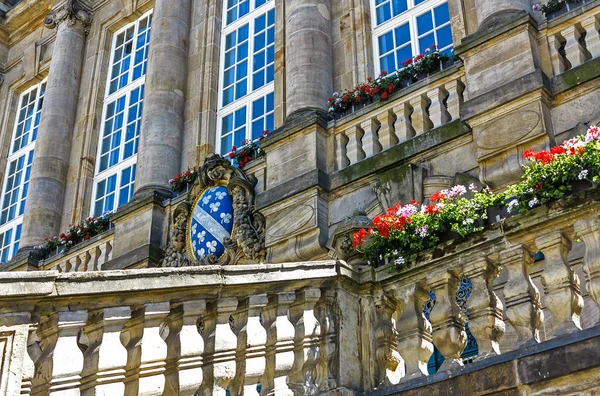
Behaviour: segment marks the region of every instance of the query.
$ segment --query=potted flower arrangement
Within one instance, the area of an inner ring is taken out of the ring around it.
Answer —
[[[188,188],[190,184],[194,182],[197,176],[197,168],[193,166],[190,170],[188,167],[188,170],[179,174],[175,178],[168,180],[171,187],[172,191],[176,192],[180,192]]]
[[[446,63],[453,60],[446,54],[440,52],[435,45],[430,48],[426,49],[424,53],[407,60],[402,63],[402,68],[389,75],[387,71],[382,71],[380,75],[376,78],[368,77],[366,82],[341,93],[336,92],[328,99],[329,113],[334,117],[338,117],[371,103],[375,100],[387,100],[391,94],[411,84],[420,79],[424,78],[437,71],[441,70]]]
[[[90,217],[82,221],[78,224],[72,225],[63,233],[58,236],[50,237],[45,238],[44,244],[35,247],[36,250],[40,250],[44,258],[49,257],[67,251],[74,246],[108,230],[111,225],[109,218],[111,211],[98,217]]]
[[[600,128],[592,126],[585,135],[565,141],[562,145],[538,152],[530,149],[525,151],[523,157],[529,161],[521,182],[508,188],[504,193],[493,194],[488,188],[477,192],[472,184],[469,188],[474,192],[472,199],[464,199],[465,186],[456,186],[451,189],[441,191],[431,196],[431,205],[421,205],[415,202],[402,206],[398,204],[388,210],[386,214],[374,218],[370,228],[361,230],[354,234],[353,247],[364,255],[365,259],[372,265],[386,261],[393,262],[396,267],[401,267],[416,259],[418,253],[436,246],[447,238],[448,232],[452,238],[463,238],[483,229],[483,221],[487,219],[491,209],[501,207],[496,213],[502,218],[529,210],[578,191],[597,186],[600,182]]]
[[[540,12],[549,20],[561,15],[571,10],[570,4],[585,2],[585,0],[550,0],[545,4],[539,4],[541,3],[534,4],[532,8],[534,12]]]
[[[269,131],[265,130],[262,135],[257,139],[253,141],[251,140],[244,140],[242,143],[242,147],[238,148],[234,145],[228,157],[232,160],[233,164],[241,168],[253,160],[263,157],[265,155],[264,151],[260,147],[260,143],[264,138],[268,136]]]

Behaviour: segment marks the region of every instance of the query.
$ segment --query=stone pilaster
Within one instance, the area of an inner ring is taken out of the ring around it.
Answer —
[[[293,50],[286,51],[286,112],[288,116],[298,110],[310,108],[317,108],[326,109],[327,100],[333,91],[333,73],[331,5],[330,0],[285,0],[286,17],[285,22],[286,47]]]
[[[138,159],[138,174],[136,182],[136,194],[143,190],[157,190],[170,191],[168,180],[176,175],[180,169],[183,135],[185,92],[188,56],[189,20],[191,13],[191,0],[179,0],[176,7],[171,0],[159,0],[155,2],[146,81],[143,118]]]
[[[29,188],[21,242],[21,247],[26,249],[42,242],[44,238],[58,234],[60,229],[71,147],[71,143],[75,119],[87,29],[91,21],[91,15],[74,0],[69,0],[66,4],[48,14],[44,22],[48,29],[57,29],[56,36],[36,145],[35,154]]]

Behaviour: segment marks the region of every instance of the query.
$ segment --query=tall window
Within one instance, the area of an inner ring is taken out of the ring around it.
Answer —
[[[427,48],[437,45],[441,52],[450,53],[453,45],[447,0],[371,0],[374,49],[375,53],[377,74],[384,70],[390,73],[402,68],[402,62],[414,56],[424,53]]]
[[[274,0],[224,0],[225,21],[222,33],[220,71],[217,152],[224,156],[234,145],[239,147],[245,139],[257,139],[264,130],[274,130],[274,97],[273,93],[274,65],[275,17]]]
[[[133,194],[136,171],[136,165],[144,96],[144,89],[152,19],[148,12],[137,21],[116,32],[113,40],[106,92],[104,101],[103,114],[98,151],[93,193],[92,214],[97,216],[127,203]]]
[[[10,145],[3,185],[0,212],[0,262],[8,262],[17,251],[19,247],[23,217],[25,206],[34,153],[35,142],[37,135],[46,85],[46,81],[28,90],[21,95],[15,122],[15,127]]]

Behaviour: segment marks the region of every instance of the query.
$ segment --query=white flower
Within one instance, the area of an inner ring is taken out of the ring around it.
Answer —
[[[216,197],[218,200],[222,200],[227,194],[226,192],[221,191],[216,193]]]
[[[534,198],[528,202],[528,206],[531,208],[532,208],[539,203],[539,201],[537,197]]]
[[[334,112],[335,108],[334,110],[334,107],[330,107],[329,110],[329,112]]]
[[[469,224],[473,224],[474,223],[474,219],[470,218],[468,218],[464,220],[462,224],[465,225]]]
[[[209,252],[212,253],[216,252],[217,241],[210,241],[206,243],[206,246]]]
[[[227,213],[220,213],[221,223],[228,224],[229,224],[231,219],[232,215]]]
[[[200,242],[204,242],[206,234],[206,231],[203,231],[197,234],[197,240]]]
[[[468,188],[469,188],[469,190],[473,192],[477,190],[477,186],[473,183],[471,183]]]
[[[219,202],[214,202],[209,205],[211,212],[212,213],[217,212],[219,210],[220,204]]]
[[[209,203],[212,198],[212,196],[210,195],[205,196],[202,200],[203,204],[206,205]]]
[[[519,203],[517,199],[514,199],[508,203],[507,206],[508,211],[511,212],[519,206]]]
[[[391,253],[395,256],[398,256],[399,253],[398,250],[395,250]]]
[[[206,254],[206,252],[204,248],[203,248],[196,250],[197,254],[200,258],[203,258]]]
[[[455,198],[455,197],[464,195],[466,193],[466,189],[465,186],[461,185],[456,185],[450,189],[447,195],[451,198]]]
[[[395,260],[394,261],[394,265],[399,266],[403,265],[404,263],[405,265],[405,259],[402,257],[400,257]]]
[[[588,174],[588,170],[583,170],[579,173],[578,178],[579,180],[583,180],[583,179],[587,178]]]

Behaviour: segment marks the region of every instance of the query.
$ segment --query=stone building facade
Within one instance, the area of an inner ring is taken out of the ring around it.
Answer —
[[[350,246],[349,235],[395,202],[422,201],[443,188],[472,183],[500,191],[521,178],[524,150],[546,148],[600,124],[600,0],[567,3],[562,11],[546,16],[533,9],[535,0],[0,0],[0,173],[0,251],[2,296],[0,300],[0,393],[41,395],[410,394],[598,394],[600,387],[599,327],[600,232],[598,192],[590,191],[485,231],[483,239],[464,241],[400,274],[366,265]],[[188,244],[191,211],[209,185],[228,185],[236,224],[230,245],[222,241],[228,260],[197,265]],[[433,45],[454,59],[383,99],[331,116],[328,99],[386,71],[392,73]],[[109,212],[111,228],[60,253],[42,256],[36,247],[80,221]],[[260,137],[265,130],[270,132],[259,144],[265,155],[248,163],[242,172],[226,160],[232,147]],[[454,299],[462,278],[473,284],[467,301],[469,336],[477,345],[475,354],[465,359],[467,318]],[[173,194],[168,180],[194,166],[202,176],[183,193]],[[434,311],[423,313],[431,289],[437,297]],[[447,359],[432,368],[432,355]],[[582,299],[583,309],[572,302],[574,296]],[[533,260],[539,250],[546,258]]]

